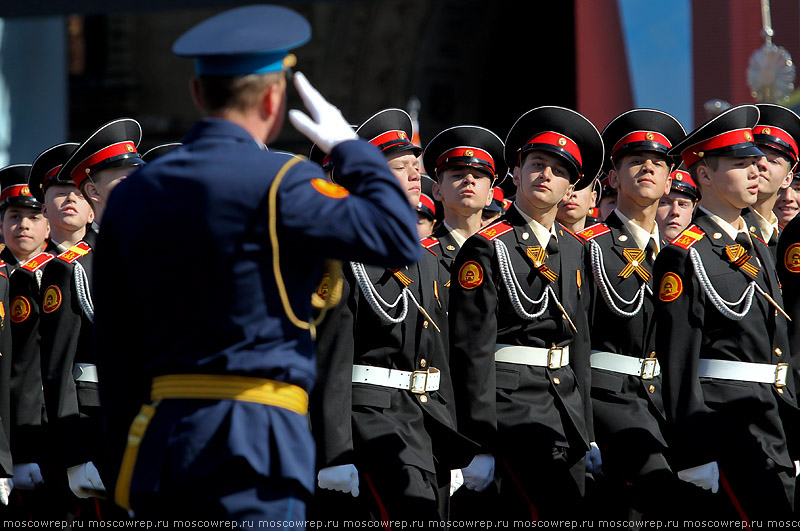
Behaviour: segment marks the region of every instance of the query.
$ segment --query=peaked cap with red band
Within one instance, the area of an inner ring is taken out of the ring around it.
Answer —
[[[79,145],[78,143],[63,143],[51,147],[39,154],[33,162],[28,180],[31,193],[39,202],[44,202],[44,194],[48,187],[55,184],[63,184],[74,185],[74,183],[68,175],[61,175],[60,169]]]
[[[105,169],[120,167],[141,165],[145,164],[136,149],[141,138],[141,128],[138,122],[129,118],[121,118],[105,124],[89,136],[74,152],[58,173],[60,179],[71,178],[78,187],[91,175]]]
[[[787,156],[792,164],[797,163],[800,156],[798,145],[800,141],[800,117],[793,111],[785,107],[772,104],[757,104],[760,114],[757,125],[753,129],[754,140],[757,146],[763,146],[777,150]]]
[[[424,214],[431,220],[435,220],[435,205],[433,199],[429,196],[421,192],[419,201],[416,210],[420,213]]]
[[[581,189],[591,184],[601,169],[604,156],[604,149],[601,135],[590,121],[575,111],[566,108],[554,106],[543,106],[531,110],[522,115],[511,128],[505,142],[505,160],[509,167],[519,166],[528,152],[540,150],[552,153],[557,155],[566,162],[566,166],[570,174],[570,182],[575,184],[575,189]]]
[[[763,155],[754,142],[752,129],[759,120],[759,109],[754,105],[745,104],[733,107],[712,118],[687,135],[683,140],[671,148],[667,155],[674,156],[680,154],[686,167],[690,167],[707,156],[722,156],[740,158],[752,156],[759,157]]]
[[[671,179],[671,190],[683,193],[692,198],[692,200],[697,201],[701,199],[702,195],[690,173],[682,169],[676,169],[670,175]]]
[[[507,169],[504,158],[504,146],[502,140],[490,130],[477,126],[463,125],[447,129],[439,133],[428,143],[423,153],[423,164],[427,171],[431,172],[438,178],[442,171],[455,166],[468,166],[477,168],[490,175],[492,179],[504,179],[507,173]]]
[[[0,171],[0,208],[4,208],[12,205],[28,207],[41,210],[42,204],[31,195],[28,180],[31,165],[27,164],[20,164],[3,167]]]
[[[604,165],[604,171],[611,170],[611,160],[616,160],[628,153],[635,151],[647,151],[659,153],[676,164],[681,162],[674,157],[667,157],[670,148],[685,137],[685,131],[677,119],[662,111],[651,109],[633,109],[622,114],[613,119],[602,132],[603,143],[607,150],[607,159]]]
[[[361,124],[356,131],[357,135],[379,148],[387,156],[402,151],[410,150],[418,157],[422,149],[412,143],[413,127],[410,116],[401,109],[392,108],[380,111]]]

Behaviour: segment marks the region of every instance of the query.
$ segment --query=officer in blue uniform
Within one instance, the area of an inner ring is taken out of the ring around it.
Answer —
[[[307,395],[316,377],[312,296],[321,277],[325,257],[398,267],[417,261],[423,251],[417,239],[414,213],[379,150],[358,138],[343,117],[298,72],[293,81],[312,117],[291,110],[292,124],[332,156],[340,185],[327,181],[320,167],[294,156],[266,151],[263,145],[278,136],[285,114],[287,52],[310,39],[309,22],[288,8],[264,5],[235,8],[202,22],[180,37],[172,49],[178,55],[196,57],[197,74],[192,88],[205,118],[193,127],[180,146],[132,175],[116,187],[105,210],[95,261],[96,349],[110,463],[104,481],[120,505],[131,507],[138,518],[230,519],[241,522],[270,521],[303,521],[306,500],[314,488],[314,443],[308,428]]]

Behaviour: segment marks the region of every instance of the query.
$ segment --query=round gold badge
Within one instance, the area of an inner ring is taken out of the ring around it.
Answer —
[[[16,296],[11,303],[11,315],[10,317],[12,322],[17,324],[25,321],[30,316],[31,310],[31,305],[27,298],[23,296]]]
[[[483,268],[476,262],[472,261],[468,261],[461,266],[458,276],[459,283],[463,289],[473,289],[481,285],[483,281]]]
[[[52,285],[45,290],[42,301],[42,308],[45,313],[51,313],[58,309],[62,302],[62,294],[58,286]]]
[[[681,278],[673,273],[666,273],[662,278],[659,291],[659,299],[664,302],[671,302],[677,299],[681,294],[683,290]]]

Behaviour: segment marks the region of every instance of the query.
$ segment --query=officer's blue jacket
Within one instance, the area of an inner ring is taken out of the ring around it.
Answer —
[[[183,141],[184,145],[135,172],[113,190],[102,223],[95,257],[95,343],[109,458],[105,485],[112,493],[130,424],[142,404],[149,403],[150,381],[158,375],[194,373],[250,376],[289,382],[310,391],[315,378],[315,350],[311,334],[290,323],[280,301],[273,270],[268,224],[268,191],[277,173],[291,156],[267,151],[239,126],[220,118],[200,121]],[[418,261],[421,251],[415,227],[416,218],[401,187],[390,172],[380,151],[362,140],[340,143],[331,154],[344,189],[326,181],[318,165],[303,161],[292,166],[278,188],[277,213],[281,270],[293,311],[305,322],[312,317],[311,295],[319,283],[324,257],[359,261],[387,267],[398,267]],[[261,475],[294,479],[313,492],[314,445],[304,416],[279,408],[252,403],[195,399],[162,401],[141,442],[130,495],[174,487],[197,478],[223,473],[233,458],[243,458]]]

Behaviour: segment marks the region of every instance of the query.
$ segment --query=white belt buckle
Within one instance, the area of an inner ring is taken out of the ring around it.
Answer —
[[[642,364],[640,376],[642,380],[649,380],[655,378],[655,372],[658,362],[656,358],[647,358],[642,360]]]
[[[423,394],[426,392],[428,376],[428,370],[424,371],[415,371],[412,373],[411,380],[410,391],[415,394]]]
[[[785,387],[788,373],[788,363],[779,363],[776,367],[775,372],[775,376],[774,385],[779,388]]]
[[[562,367],[563,353],[564,347],[558,347],[554,346],[549,349],[548,354],[548,368],[553,369],[558,369]]]

